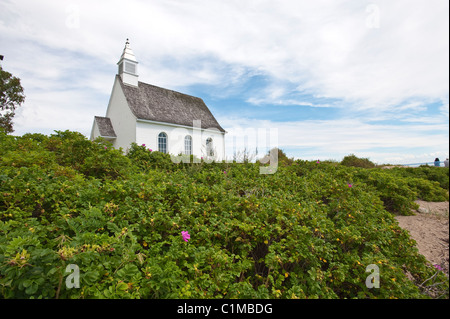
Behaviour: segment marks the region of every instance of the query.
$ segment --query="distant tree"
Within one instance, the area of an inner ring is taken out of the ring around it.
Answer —
[[[10,73],[6,71],[0,66],[0,129],[4,129],[6,133],[13,133],[13,124],[12,120],[15,114],[15,109],[20,106],[21,106],[25,99],[24,91],[19,78],[15,77]]]
[[[373,168],[376,167],[376,164],[372,162],[367,158],[360,158],[353,154],[352,154],[345,156],[341,162],[341,165],[355,167],[369,168]]]
[[[273,151],[277,152],[278,155],[277,160],[278,163],[284,166],[289,166],[293,164],[294,162],[294,158],[288,158],[288,157],[284,151],[276,147],[274,148],[268,152],[268,154],[263,157],[260,161],[262,163],[267,163],[270,159],[270,153]]]

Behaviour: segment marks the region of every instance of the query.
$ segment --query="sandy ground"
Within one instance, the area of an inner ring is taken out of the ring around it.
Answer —
[[[416,241],[419,252],[426,257],[429,262],[434,265],[439,265],[448,276],[449,272],[449,202],[432,202],[416,201],[420,207],[414,216],[397,216],[396,218],[400,227],[409,231],[412,238]]]

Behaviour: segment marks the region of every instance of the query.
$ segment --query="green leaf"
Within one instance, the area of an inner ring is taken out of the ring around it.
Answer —
[[[26,280],[22,283],[23,287],[27,288],[30,287],[33,283],[33,281],[31,280]]]
[[[39,287],[38,284],[33,282],[25,291],[26,294],[31,295],[35,294],[37,291]]]

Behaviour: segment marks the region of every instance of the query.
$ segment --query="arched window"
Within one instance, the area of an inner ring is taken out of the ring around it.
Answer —
[[[161,132],[158,136],[158,151],[163,153],[167,153],[167,134],[163,132]]]
[[[214,156],[213,141],[213,139],[212,138],[208,138],[206,141],[206,150],[207,156]]]
[[[188,134],[185,138],[185,154],[188,155],[192,155],[192,137],[189,135]]]

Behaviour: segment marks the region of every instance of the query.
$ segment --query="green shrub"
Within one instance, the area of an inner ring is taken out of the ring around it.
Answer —
[[[132,162],[128,158],[123,156],[121,150],[117,150],[106,144],[96,144],[97,150],[93,152],[85,158],[83,164],[79,168],[80,172],[87,176],[104,179],[109,178],[113,179],[127,176],[127,174],[131,173],[133,169]]]
[[[174,169],[175,165],[171,160],[170,155],[149,149],[144,145],[137,145],[136,143],[132,143],[127,153],[127,157],[131,159],[140,169],[146,170],[156,168],[161,169],[170,170]]]
[[[411,177],[420,178],[434,182],[439,182],[440,187],[448,191],[449,189],[449,168],[429,166],[423,166],[419,167],[411,168],[413,167],[401,168],[393,168],[392,172],[400,176],[407,177]]]
[[[279,167],[276,174],[260,175],[258,164],[205,163],[184,165],[173,164],[166,155],[133,145],[127,155],[98,142],[87,141],[76,133],[64,132],[49,137],[29,136],[18,138],[1,135],[0,186],[0,298],[302,298],[427,298],[418,286],[437,272],[419,253],[408,233],[400,228],[393,215],[386,210],[405,212],[419,193],[435,195],[439,183],[415,177],[411,179],[378,169],[370,170],[325,163],[298,161]],[[380,267],[381,289],[370,289],[365,286],[366,267],[372,264]],[[65,285],[66,267],[71,264],[78,265],[80,272],[80,289],[70,289]],[[448,290],[448,279],[439,272],[427,285],[443,282],[440,286]],[[181,231],[188,231],[191,237],[187,243],[183,239]],[[86,149],[78,154],[71,153],[86,144]],[[14,165],[21,155],[25,156],[20,165]],[[26,157],[24,149],[33,150],[33,154]],[[404,273],[409,273],[415,280],[410,280]]]
[[[96,148],[94,144],[83,135],[81,133],[68,131],[56,131],[56,134],[51,135],[46,142],[44,146],[56,156],[57,163],[62,166],[69,166],[77,170],[84,164],[86,158],[93,154]]]
[[[360,158],[353,154],[350,155],[346,156],[345,156],[341,162],[341,165],[355,167],[370,168],[374,168],[376,165],[367,158]]]

